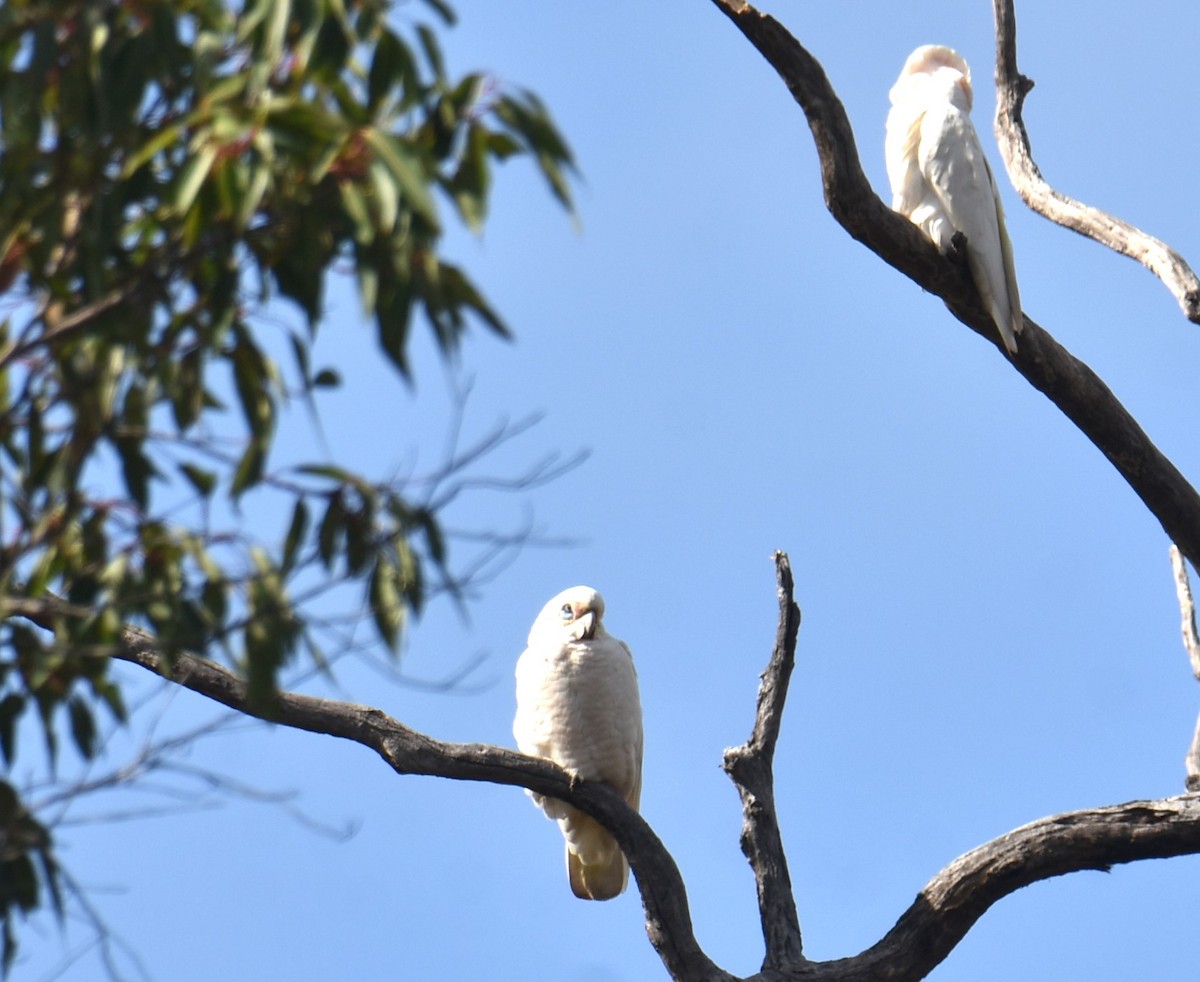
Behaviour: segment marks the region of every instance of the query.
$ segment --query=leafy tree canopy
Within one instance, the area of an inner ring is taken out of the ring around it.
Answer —
[[[571,154],[535,95],[501,86],[481,73],[450,77],[436,37],[455,17],[443,0],[399,4],[375,0],[12,0],[0,8],[0,286],[7,298],[0,323],[0,586],[0,752],[11,769],[21,718],[40,719],[51,761],[65,732],[84,758],[95,752],[98,710],[121,720],[126,713],[120,689],[107,675],[108,653],[130,627],[152,633],[165,656],[219,647],[247,678],[265,714],[277,674],[303,648],[320,661],[308,606],[324,585],[351,581],[369,604],[379,637],[394,652],[408,616],[421,610],[432,572],[446,576],[446,550],[435,507],[406,497],[403,487],[349,471],[324,458],[279,471],[270,462],[284,403],[340,384],[337,369],[310,363],[330,274],[350,275],[384,354],[405,378],[413,323],[425,322],[443,353],[452,353],[472,322],[504,336],[508,328],[467,274],[438,255],[447,220],[478,230],[487,216],[494,164],[519,156],[532,157],[558,201],[570,209]],[[14,915],[62,902],[50,837],[8,783],[0,782],[0,910],[5,968],[15,955]],[[301,312],[284,348],[294,356],[284,369],[273,357],[264,311],[283,297]],[[251,500],[283,517],[282,541],[258,538],[236,521]]]

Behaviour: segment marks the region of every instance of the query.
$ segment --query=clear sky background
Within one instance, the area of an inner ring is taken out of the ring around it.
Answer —
[[[790,552],[805,622],[776,767],[779,813],[810,958],[850,956],[880,938],[934,873],[965,851],[1024,823],[1058,811],[1177,794],[1200,696],[1181,646],[1165,534],[1099,452],[984,341],[842,231],[824,209],[808,125],[773,71],[708,0],[665,3],[456,0],[462,23],[443,37],[452,71],[489,70],[504,84],[530,86],[548,102],[581,164],[577,227],[556,207],[528,163],[499,170],[493,215],[481,239],[455,231],[448,244],[516,330],[513,344],[476,329],[450,372],[418,331],[415,390],[385,367],[349,291],[333,292],[316,359],[340,366],[348,385],[321,400],[329,446],[376,475],[433,469],[441,455],[455,387],[472,378],[466,438],[538,412],[544,421],[480,465],[477,473],[511,477],[552,453],[591,455],[563,478],[523,494],[465,494],[447,517],[455,528],[523,527],[574,545],[526,548],[461,611],[439,600],[409,635],[400,668],[409,678],[440,679],[480,655],[483,663],[451,694],[394,683],[357,658],[340,662],[336,683],[305,688],[371,704],[438,738],[511,745],[512,669],[536,612],[559,589],[586,582],[606,595],[609,629],[631,645],[640,673],[646,732],[644,813],[681,866],[700,944],[727,970],[751,974],[763,955],[751,873],[738,847],[739,799],[719,767],[722,749],[745,739],[776,624],[772,550]],[[397,776],[360,746],[256,725],[202,742],[188,759],[260,788],[296,792],[290,804],[318,822],[356,830],[346,841],[318,834],[279,805],[243,802],[131,823],[81,821],[130,806],[130,799],[90,799],[59,832],[66,866],[153,979],[176,982],[269,978],[633,982],[666,975],[646,938],[636,890],[609,904],[583,904],[569,895],[558,831],[515,789]],[[1037,83],[1025,110],[1037,163],[1059,189],[1122,216],[1200,262],[1196,169],[1199,7],[1150,2],[1019,4],[1019,65]],[[1099,374],[1185,474],[1200,476],[1196,418],[1200,333],[1146,270],[1030,213],[1000,177],[1026,311]],[[998,903],[931,977],[941,982],[1194,978],[1200,858],[1137,864],[1040,883]],[[991,135],[993,34],[988,2],[765,4],[822,62],[850,115],[867,175],[887,200],[882,149],[888,90],[910,50],[925,42],[954,45],[975,68],[977,126],[998,175],[1003,169]],[[15,979],[45,979],[88,942],[89,929],[39,918],[27,928]],[[201,698],[181,693],[151,703],[164,735],[214,717]],[[299,406],[276,460],[322,457]],[[57,976],[76,981],[101,977],[94,950]],[[149,679],[127,670],[128,685],[153,694]],[[475,546],[458,540],[453,554],[467,563]]]

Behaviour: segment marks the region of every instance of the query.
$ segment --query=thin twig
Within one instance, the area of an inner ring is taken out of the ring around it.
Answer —
[[[1022,115],[1024,100],[1035,84],[1018,71],[1016,55],[1016,22],[1013,0],[994,0],[997,47],[995,78],[997,93],[995,131],[1010,179],[1018,193],[1030,208],[1055,223],[1074,231],[1142,264],[1157,276],[1177,300],[1186,318],[1193,323],[1200,323],[1200,281],[1180,254],[1161,241],[1114,216],[1062,194],[1047,183],[1032,157],[1030,140]]]
[[[1200,633],[1197,628],[1196,610],[1185,561],[1179,549],[1173,543],[1170,552],[1181,616],[1181,631],[1184,647],[1188,654],[1194,677],[1200,682]],[[1185,759],[1186,773],[1186,786],[1189,791],[1200,791],[1200,719],[1198,719],[1190,747]]]
[[[807,964],[803,954],[802,937],[785,852],[776,814],[773,777],[773,759],[794,661],[801,614],[793,599],[793,578],[787,554],[776,551],[775,556],[779,618],[777,632],[771,659],[761,676],[755,720],[751,735],[745,744],[725,750],[723,768],[736,784],[743,808],[741,846],[754,872],[765,948],[764,969],[793,970]]]
[[[1200,634],[1197,629],[1196,610],[1185,563],[1182,554],[1176,546],[1172,545],[1169,550],[1175,579],[1177,596],[1181,613],[1181,631],[1183,642],[1189,658],[1194,677],[1200,682]]]
[[[64,976],[70,968],[91,951],[95,950],[108,978],[114,982],[128,982],[130,976],[121,968],[120,959],[126,960],[139,978],[146,980],[152,979],[136,950],[125,938],[112,929],[89,898],[87,890],[75,880],[68,870],[59,865],[58,875],[75,909],[71,911],[71,917],[80,919],[91,929],[92,938],[82,946],[66,956],[59,966],[48,975],[42,977],[44,982]]]
[[[115,307],[131,298],[135,292],[132,287],[126,286],[115,290],[100,299],[86,305],[59,319],[44,331],[12,346],[8,350],[0,351],[0,369],[28,354],[37,347],[56,341],[60,341],[90,328],[93,322]]]

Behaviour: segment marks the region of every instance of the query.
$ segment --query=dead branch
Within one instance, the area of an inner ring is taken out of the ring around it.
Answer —
[[[1057,875],[1145,859],[1200,854],[1200,795],[1145,801],[1051,816],[1017,829],[962,856],[935,876],[884,939],[857,956],[824,962],[805,962],[785,864],[768,871],[765,857],[782,852],[771,801],[770,767],[792,663],[799,612],[792,601],[786,556],[777,555],[781,617],[778,643],[762,682],[755,726],[747,746],[734,751],[733,771],[766,764],[767,784],[760,775],[742,776],[759,802],[747,817],[755,842],[755,871],[764,870],[763,901],[768,964],[746,982],[919,980],[942,961],[992,903],[1027,885]],[[523,787],[571,803],[604,824],[625,851],[642,896],[648,936],[672,978],[689,982],[737,982],[706,955],[695,940],[683,881],[675,862],[648,824],[612,790],[600,782],[575,781],[553,763],[494,746],[442,742],[410,729],[378,709],[288,692],[277,693],[267,715],[248,703],[245,683],[225,667],[184,652],[175,656],[173,669],[159,655],[153,638],[139,629],[127,628],[116,656],[239,712],[295,728],[349,740],[374,750],[399,774],[418,774]],[[13,614],[39,621],[45,612],[24,608]]]
[[[711,0],[738,28],[782,78],[809,121],[820,163],[825,201],[832,215],[849,234],[917,283],[943,300],[956,318],[1000,348],[1000,339],[964,268],[941,255],[916,226],[887,207],[872,190],[862,170],[849,120],[821,65],[780,23],[743,0]],[[1195,567],[1200,567],[1200,496],[1172,463],[1163,455],[1099,377],[1026,315],[1019,351],[1011,362],[1030,383],[1048,397],[1101,450]]]
[[[794,970],[805,964],[799,922],[775,807],[773,759],[793,665],[801,614],[793,599],[793,580],[789,559],[783,552],[775,552],[779,621],[772,656],[761,677],[753,732],[745,744],[725,751],[722,767],[736,784],[743,807],[742,849],[754,872],[765,947],[764,969]]]
[[[602,823],[615,837],[628,858],[641,893],[649,938],[672,978],[716,982],[733,982],[733,977],[716,966],[700,948],[694,937],[683,880],[673,859],[648,824],[603,782],[571,781],[566,772],[550,762],[494,746],[441,742],[407,727],[381,711],[369,707],[287,692],[277,693],[268,718],[250,706],[244,681],[218,664],[189,654],[175,655],[173,670],[158,653],[152,636],[133,628],[126,630],[124,643],[116,655],[237,711],[291,727],[353,741],[374,750],[399,774],[426,775],[523,787],[568,802]]]
[[[1189,855],[1200,852],[1200,796],[1187,795],[1154,801],[1140,801],[1055,815],[1024,825],[961,856],[931,879],[896,925],[880,942],[853,958],[823,963],[802,978],[816,982],[871,980],[875,982],[906,982],[921,979],[943,960],[992,904],[1025,886],[1060,875],[1087,870],[1107,871],[1111,865],[1139,860]]]
[[[882,940],[854,957],[824,962],[807,962],[773,800],[773,757],[794,660],[799,620],[787,556],[776,554],[780,618],[773,656],[762,678],[754,727],[747,743],[726,753],[725,765],[741,794],[744,813],[743,847],[755,872],[766,950],[763,969],[754,980],[917,980],[940,963],[994,902],[1041,879],[1138,860],[1200,854],[1200,795],[1136,802],[1051,816],[1018,828],[959,857],[932,879]],[[684,884],[676,864],[648,824],[603,783],[574,780],[553,763],[489,745],[442,742],[413,730],[375,708],[286,692],[275,693],[265,713],[249,702],[245,682],[224,667],[191,654],[175,654],[168,665],[149,634],[129,627],[114,655],[244,714],[358,743],[376,752],[397,774],[416,774],[523,787],[570,803],[602,823],[615,837],[628,858],[642,896],[649,937],[673,979],[735,982],[701,950],[694,936]],[[837,222],[880,257],[944,301],[958,320],[998,345],[995,328],[962,266],[942,256],[911,223],[887,209],[865,180],[846,113],[819,64],[779,23],[742,0],[713,0],[780,74],[807,117],[820,159],[825,200]],[[1116,467],[1194,565],[1200,557],[1200,496],[1151,442],[1099,378],[1028,317],[1015,367],[1079,426]],[[1,604],[5,614],[38,620],[52,599]],[[1019,91],[1012,118],[1022,132]],[[1012,54],[1013,92],[1022,90]]]
[[[1188,321],[1200,324],[1200,282],[1182,256],[1161,241],[1118,218],[1067,196],[1051,187],[1032,158],[1031,145],[1022,114],[1024,100],[1035,84],[1018,71],[1016,55],[1016,22],[1013,0],[994,0],[997,47],[995,78],[997,93],[995,132],[1010,179],[1018,193],[1030,208],[1053,222],[1074,231],[1142,264],[1157,276],[1174,296]]]

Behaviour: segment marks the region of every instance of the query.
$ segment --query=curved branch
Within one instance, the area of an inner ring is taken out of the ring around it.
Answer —
[[[861,168],[850,123],[821,66],[778,21],[743,0],[712,0],[781,76],[807,117],[820,161],[825,201],[831,213],[849,234],[928,291],[940,296],[955,317],[1000,348],[1001,343],[990,315],[983,309],[966,269],[943,256],[911,222],[887,208],[870,187]],[[1019,351],[1011,360],[1015,368],[1077,425],[1115,467],[1195,567],[1200,568],[1200,496],[1171,462],[1162,454],[1098,376],[1066,350],[1026,315]]]
[[[1032,158],[1030,141],[1022,116],[1024,99],[1035,83],[1019,73],[1016,57],[1016,26],[1013,0],[994,0],[997,47],[995,78],[997,93],[995,132],[1010,179],[1018,193],[1030,208],[1055,223],[1068,228],[1140,263],[1156,275],[1176,298],[1186,318],[1194,323],[1200,323],[1200,282],[1181,255],[1161,241],[1114,216],[1061,194],[1047,183]]]
[[[1060,875],[1087,870],[1107,871],[1114,864],[1200,853],[1200,796],[1187,795],[1154,801],[1141,801],[1050,816],[1023,826],[962,855],[934,877],[883,940],[855,957],[823,963],[805,979],[822,980],[870,979],[879,982],[920,979],[940,963],[992,904],[1027,885]]]
[[[277,693],[268,716],[248,702],[246,684],[230,670],[205,659],[184,653],[173,656],[171,665],[159,655],[153,637],[137,629],[126,629],[122,644],[115,657],[133,663],[237,711],[294,728],[350,740],[374,750],[399,774],[425,775],[522,787],[569,803],[593,817],[614,835],[627,857],[642,897],[648,936],[672,978],[704,982],[733,982],[733,977],[716,966],[700,948],[694,936],[684,883],[674,860],[649,825],[612,790],[601,782],[574,781],[554,763],[495,746],[441,742],[407,727],[378,709],[288,692]]]
[[[799,927],[795,921],[768,950],[768,964],[747,982],[780,982],[790,979],[812,982],[916,982],[940,963],[993,903],[1025,886],[1055,876],[1127,862],[1200,853],[1200,794],[1060,814],[1028,824],[964,854],[935,876],[883,939],[856,957],[809,963],[799,953]],[[553,763],[489,745],[444,743],[413,730],[374,708],[286,692],[277,693],[267,715],[249,703],[245,683],[225,667],[188,654],[176,655],[169,666],[145,631],[126,629],[117,656],[242,713],[300,729],[350,740],[374,750],[399,774],[419,774],[518,786],[571,803],[602,823],[615,836],[629,861],[643,899],[648,935],[672,978],[689,982],[736,982],[701,950],[694,937],[683,882],[673,859],[647,823],[607,786],[597,782],[575,781]],[[799,612],[790,599],[790,579],[785,557],[777,553],[781,617],[777,647],[766,672],[748,756],[770,761],[791,668]],[[762,810],[753,818],[760,840],[783,855],[773,814]],[[775,905],[794,911],[784,865],[771,889]],[[38,612],[22,610],[17,615],[38,621]],[[775,834],[774,844],[761,836]]]
[[[793,969],[804,965],[802,937],[784,848],[775,809],[773,759],[793,665],[801,614],[793,599],[793,578],[787,554],[775,552],[779,620],[775,643],[769,664],[761,676],[754,727],[746,744],[725,750],[723,768],[737,786],[743,809],[742,848],[754,872],[765,947],[764,969]]]

